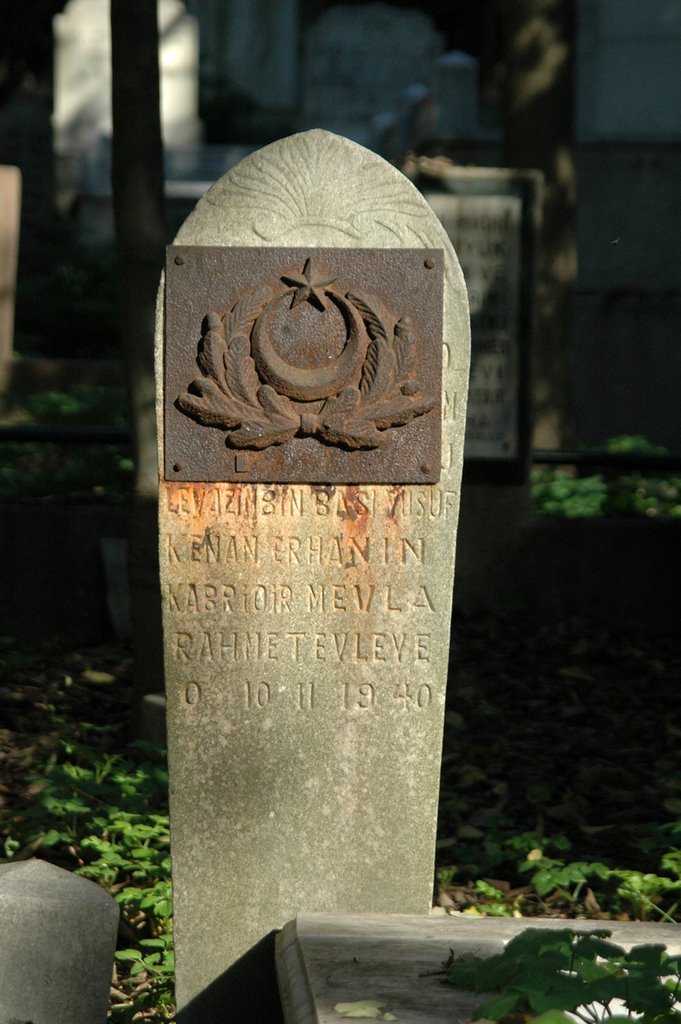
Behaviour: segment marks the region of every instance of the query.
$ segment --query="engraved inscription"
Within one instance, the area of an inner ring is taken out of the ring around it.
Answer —
[[[310,536],[282,535],[268,539],[240,538],[208,530],[203,534],[168,534],[166,540],[167,559],[170,564],[195,563],[210,565],[241,566],[241,564],[348,568],[363,565],[383,565],[412,566],[425,563],[426,554],[425,537],[366,537],[362,539],[338,535],[330,538],[319,535]]]
[[[315,706],[315,684],[311,681],[301,682],[298,687],[298,706],[301,711],[312,711]]]
[[[262,682],[254,683],[248,680],[244,685],[246,704],[247,709],[253,708],[262,709],[269,705],[272,695],[272,687],[266,682]]]
[[[419,341],[410,317],[385,309],[379,299],[332,287],[336,279],[314,266],[308,257],[301,272],[285,272],[267,287],[257,288],[239,297],[227,311],[211,311],[205,318],[196,361],[201,373],[176,400],[176,408],[202,425],[224,429],[226,444],[234,448],[260,450],[284,443],[295,436],[308,436],[350,450],[383,448],[390,440],[387,432],[429,412],[436,406],[436,396],[423,389],[417,378]]]
[[[176,660],[183,662],[222,662],[233,663],[275,661],[318,661],[345,664],[368,662],[387,662],[399,664],[411,664],[430,661],[430,634],[391,631],[375,632],[345,631],[341,632],[256,631],[198,630],[179,630],[174,633],[174,652]]]
[[[381,489],[289,486],[260,490],[256,488],[216,485],[203,488],[188,486],[175,486],[166,491],[167,510],[180,520],[190,520],[193,516],[212,517],[222,520],[256,520],[261,516],[277,515],[286,520],[315,517],[354,521],[387,513],[391,517],[452,518],[456,508],[456,492],[435,486],[425,488],[394,486]],[[250,538],[235,537],[233,541],[233,559],[256,560],[258,537],[254,534]]]
[[[356,684],[346,681],[343,685],[343,705],[346,710],[357,708],[363,710],[367,710],[375,707],[376,701],[376,687],[371,683]]]
[[[234,715],[271,709],[276,717],[297,713],[314,716],[334,708],[350,715],[409,714],[438,706],[430,679],[434,660],[431,632],[442,602],[437,583],[428,577],[432,562],[427,520],[446,519],[455,514],[458,495],[440,487],[388,487],[173,485],[166,504],[176,525],[162,543],[176,574],[165,584],[164,603],[171,624],[172,656],[180,671],[212,677],[219,705]],[[305,669],[300,678],[272,679],[272,671],[285,672],[290,665]],[[407,679],[393,678],[401,668],[411,673]],[[246,673],[268,672],[264,678]]]
[[[287,583],[274,582],[266,584],[241,585],[230,583],[177,582],[168,584],[166,595],[169,611],[182,615],[207,615],[228,616],[245,612],[250,616],[262,614],[286,615],[290,613],[358,613],[435,611],[434,601],[426,584],[407,585],[363,583],[311,583],[295,588]]]
[[[188,705],[193,706],[197,705],[201,698],[201,690],[199,684],[195,682],[188,682],[185,688],[185,700]]]
[[[221,615],[237,612],[282,614],[291,612],[292,589],[289,585],[281,583],[257,584],[250,586],[238,586],[232,583],[170,582],[167,588],[167,604],[171,612],[178,612],[182,614],[209,614],[214,613]]]

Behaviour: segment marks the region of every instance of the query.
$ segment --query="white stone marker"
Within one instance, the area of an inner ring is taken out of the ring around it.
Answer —
[[[380,157],[340,137],[316,129],[270,145],[233,168],[203,197],[176,237],[176,247],[169,252],[167,292],[161,291],[157,329],[159,428],[161,438],[160,547],[164,619],[178,1007],[181,1021],[211,1021],[223,1006],[235,1007],[229,982],[250,962],[247,955],[300,910],[426,913],[430,906],[469,350],[468,306],[461,270],[446,233],[418,190]],[[440,369],[423,374],[427,346],[444,363],[442,441],[433,452],[444,468],[436,484],[377,481],[396,445],[412,479],[432,470],[414,438],[431,417],[440,429],[440,400],[423,416],[416,411],[420,396],[435,391]],[[335,380],[316,400],[316,381],[329,377],[320,349],[335,344],[340,368],[361,334],[365,351],[348,387]],[[444,271],[443,337],[420,333],[419,309],[436,290],[437,268]],[[384,448],[358,450],[359,411],[384,430]],[[389,391],[396,403],[412,402],[409,424],[380,403]],[[396,275],[393,311],[380,298],[382,280]],[[262,974],[246,976],[253,1019]],[[253,478],[253,465],[269,466],[269,459],[281,459],[264,483]],[[273,423],[288,436],[281,446],[263,443]],[[186,429],[186,456],[173,451],[169,437]],[[246,408],[250,411],[240,427],[220,410]],[[234,254],[227,273],[223,247],[248,247]],[[262,281],[255,272],[253,246],[263,260]],[[225,372],[238,398],[225,399]],[[164,369],[164,327],[172,341]],[[211,407],[194,422],[184,412]],[[183,294],[179,285],[185,272],[193,284]],[[184,379],[184,392],[165,383]],[[412,340],[415,364],[404,355]],[[305,460],[308,477],[295,477]],[[242,376],[228,377],[238,361]],[[352,291],[342,281],[354,273]]]
[[[0,170],[0,386],[2,386],[2,362],[12,359],[13,354],[14,321],[20,222],[21,214],[21,173],[18,167],[1,165]]]
[[[43,861],[33,860],[0,865],[0,917],[2,932],[0,943],[0,1023],[16,1020],[33,1024],[105,1024],[119,916],[119,909],[113,898],[95,883]]]

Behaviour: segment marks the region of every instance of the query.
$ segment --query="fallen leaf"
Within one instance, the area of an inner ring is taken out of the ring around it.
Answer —
[[[383,1016],[382,1009],[385,1004],[374,1000],[369,999],[352,1002],[335,1004],[334,1010],[342,1017],[356,1019],[379,1019]]]
[[[591,915],[598,915],[602,913],[602,910],[591,888],[587,888],[584,899],[584,907]]]
[[[116,677],[110,673],[97,671],[96,670],[86,669],[81,674],[81,678],[83,681],[99,685],[104,685],[113,683],[116,681]]]
[[[480,829],[470,824],[462,824],[457,830],[457,836],[461,839],[479,839],[484,837],[484,832]]]

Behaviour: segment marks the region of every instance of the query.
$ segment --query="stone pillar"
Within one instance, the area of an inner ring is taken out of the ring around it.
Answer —
[[[19,168],[10,166],[0,166],[0,388],[4,387],[3,372],[3,364],[12,358],[13,348],[15,301],[21,206],[21,174]]]
[[[160,457],[160,549],[164,618],[178,1003],[183,1021],[208,1020],[232,999],[230,983],[272,932],[301,910],[428,913],[430,905],[469,352],[468,308],[462,273],[446,232],[416,189],[386,161],[343,138],[317,129],[280,141],[247,158],[214,185],[182,227],[169,254],[165,290],[161,292],[157,333]]]

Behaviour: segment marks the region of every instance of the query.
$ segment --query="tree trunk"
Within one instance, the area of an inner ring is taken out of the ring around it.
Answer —
[[[532,356],[534,447],[567,447],[573,440],[570,363],[570,329],[569,318],[572,289],[576,274],[576,248],[575,225],[576,182],[573,142],[575,0],[505,0],[503,7],[506,37],[505,132],[505,164],[517,168],[538,168],[545,176],[542,241],[539,266],[537,342]]]
[[[121,313],[135,469],[135,493],[130,532],[129,561],[137,710],[144,693],[163,689],[162,644],[156,520],[158,484],[155,413],[154,338],[156,296],[164,257],[165,235],[163,153],[160,120],[157,8],[156,0],[111,0],[113,145],[112,152],[112,179]]]

